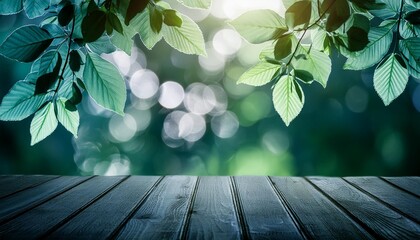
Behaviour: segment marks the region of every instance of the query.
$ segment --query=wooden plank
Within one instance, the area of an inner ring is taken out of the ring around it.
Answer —
[[[49,181],[45,183],[29,189],[17,193],[4,198],[0,202],[0,223],[3,223],[28,210],[35,207],[52,198],[62,193],[88,179],[88,177],[63,176]]]
[[[367,227],[377,238],[386,239],[420,239],[420,226],[416,223],[410,220],[398,213],[376,201],[347,183],[342,178],[327,178],[315,177],[310,179],[312,182],[333,199],[341,206],[352,216]]]
[[[47,238],[54,239],[105,239],[111,236],[134,210],[136,209],[143,200],[145,196],[159,179],[159,177],[132,176],[114,188],[109,192],[81,212],[65,224],[50,234]]]
[[[32,209],[16,218],[0,226],[0,237],[8,239],[25,239],[40,238],[56,226],[64,222],[98,198],[103,193],[112,188],[124,178],[122,177],[95,177],[85,182],[84,182],[77,186],[41,205]]]
[[[253,239],[304,239],[290,216],[266,177],[243,176],[234,178],[240,204],[243,215],[245,220],[246,228],[249,232],[250,237]]]
[[[282,196],[296,218],[306,235],[313,239],[369,239],[371,238],[368,233],[353,221],[331,202],[304,179],[296,177],[272,177],[272,179],[281,196]]]
[[[230,189],[231,185],[229,177],[200,177],[198,188],[193,206],[187,234],[187,239],[236,239],[240,238],[240,234],[238,221],[236,217],[233,201]]]
[[[408,216],[419,223],[420,221],[420,199],[399,189],[394,187],[386,182],[376,177],[348,177],[344,179],[353,184],[359,188],[369,193],[382,201]]]
[[[0,179],[0,199],[21,191],[31,187],[33,187],[58,177],[59,176],[29,175],[27,176],[5,176],[1,178]]]
[[[179,238],[184,223],[191,198],[197,179],[197,177],[183,176],[169,176],[164,178],[160,184],[155,189],[144,203],[132,217],[128,221],[121,230],[117,238],[118,239],[175,239]]]
[[[420,177],[383,177],[383,179],[409,192],[410,192],[418,197],[420,197]]]

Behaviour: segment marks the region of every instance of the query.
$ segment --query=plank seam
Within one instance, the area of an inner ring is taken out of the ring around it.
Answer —
[[[180,228],[180,232],[178,236],[179,239],[187,239],[187,236],[189,228],[190,221],[192,214],[198,188],[200,181],[200,177],[198,176],[196,181],[195,184],[193,191],[189,200],[188,203],[187,211]]]
[[[99,194],[84,205],[79,208],[75,211],[73,212],[61,221],[52,227],[43,234],[40,238],[43,239],[47,238],[47,236],[51,234],[65,224],[89,207],[98,200],[114,189],[116,187],[129,178],[129,176],[125,176],[125,177],[115,183],[106,189],[106,190]]]
[[[402,187],[398,186],[398,185],[393,183],[385,178],[380,176],[381,177],[377,177],[382,180],[388,184],[393,186],[394,187],[403,191],[411,195],[417,197],[415,198],[420,198],[420,195],[417,195],[417,194],[410,191]]]
[[[1,199],[5,198],[18,193],[32,188],[36,187],[40,185],[48,182],[54,179],[56,179],[60,177],[61,176],[55,176],[50,179],[47,179],[46,181],[30,186],[27,187],[22,189],[15,192],[13,192],[1,197],[0,198]]]
[[[275,183],[270,176],[267,176],[268,181],[270,185],[272,188],[285,209],[287,213],[296,227],[303,239],[310,239],[309,235],[305,228],[303,227],[304,225],[300,220],[297,215],[286,200],[282,194],[277,188]]]
[[[372,238],[381,239],[381,236],[374,231],[373,229],[368,226],[362,221],[359,219],[348,210],[345,208],[337,201],[311,181],[306,177],[303,178],[334,205],[337,209],[343,213],[343,215],[347,217],[350,221],[354,223],[356,227],[357,227],[369,237]]]
[[[96,176],[92,176],[90,177],[89,177],[72,186],[66,188],[66,189],[58,191],[45,199],[39,202],[28,208],[18,212],[0,221],[0,224],[6,223],[7,222],[18,217],[19,216],[51,200],[68,191],[89,180],[95,177]]]
[[[236,182],[234,177],[231,176],[229,177],[230,181],[230,189],[232,197],[234,208],[236,210],[235,213],[236,216],[238,221],[240,233],[241,238],[246,240],[251,239],[248,227],[243,211],[242,205],[240,199],[240,195],[236,185]]]
[[[371,198],[375,201],[394,211],[403,216],[417,223],[420,223],[420,222],[408,215],[401,211],[395,207],[389,204],[377,197],[371,193],[367,191],[355,184],[351,182],[344,178],[343,179],[343,180],[353,187],[355,188],[366,195]]]
[[[138,210],[141,207],[151,194],[162,181],[164,178],[164,176],[161,176],[149,189],[138,202],[134,205],[132,209],[120,223],[114,230],[107,238],[108,239],[115,239],[126,224]]]

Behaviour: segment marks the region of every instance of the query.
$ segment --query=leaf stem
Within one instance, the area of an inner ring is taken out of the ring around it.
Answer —
[[[65,62],[60,75],[58,81],[57,87],[56,87],[53,99],[55,100],[56,98],[56,96],[63,80],[64,73],[67,66],[69,62],[70,52],[71,50],[72,36],[74,32],[75,26],[75,17],[73,17],[72,29],[71,30],[70,34],[68,38],[68,48]]]
[[[300,37],[296,46],[293,52],[291,57],[288,62],[287,61],[286,67],[290,65],[296,53],[299,48],[300,44],[302,41],[305,35],[309,29],[318,24],[319,21],[322,20],[325,15],[328,11],[335,3],[335,2],[336,1],[332,2],[320,16],[315,22],[309,25],[305,28],[303,33],[301,37]],[[319,6],[319,2],[318,0],[318,4]]]
[[[401,0],[401,4],[400,8],[399,13],[397,24],[396,35],[396,40],[394,46],[393,52],[395,53],[398,43],[401,37],[399,30],[400,32],[400,25],[402,18],[403,13],[403,9],[405,1],[403,0]]]

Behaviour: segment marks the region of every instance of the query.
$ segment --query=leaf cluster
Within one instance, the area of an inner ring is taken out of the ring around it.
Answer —
[[[237,82],[259,87],[272,81],[273,85],[273,102],[276,110],[287,125],[301,112],[305,100],[301,85],[317,82],[326,88],[331,70],[331,61],[329,56],[334,49],[339,53],[347,58],[344,68],[351,70],[360,70],[375,66],[374,81],[374,87],[386,106],[403,92],[410,76],[420,79],[420,41],[418,37],[420,33],[420,2],[413,0],[283,0],[286,9],[285,18],[270,10],[258,10],[247,12],[229,23],[249,42],[255,44],[270,42],[270,46],[262,51],[260,55],[260,62],[242,75]],[[309,44],[303,43],[305,39],[310,37]]]
[[[3,99],[0,108],[0,121],[19,121],[35,114],[30,126],[31,146],[50,135],[57,127],[59,123],[76,137],[80,121],[77,106],[87,94],[99,105],[118,114],[123,115],[127,96],[124,78],[115,66],[101,57],[100,54],[113,52],[118,48],[130,55],[134,36],[138,33],[145,46],[150,49],[163,38],[172,47],[184,53],[206,55],[202,33],[198,26],[191,19],[175,10],[166,2],[155,0],[20,0],[0,1],[0,15],[16,14],[24,10],[28,18],[42,18],[41,25],[28,25],[20,27],[10,34],[0,46],[0,54],[10,59],[32,64],[31,70],[24,80],[18,81]],[[209,8],[210,0],[178,0],[186,6],[193,8]]]

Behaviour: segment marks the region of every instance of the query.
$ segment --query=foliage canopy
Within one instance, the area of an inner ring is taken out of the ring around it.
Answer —
[[[4,98],[0,106],[0,121],[19,121],[34,114],[30,129],[33,145],[47,137],[61,124],[76,137],[80,119],[77,106],[82,100],[82,92],[87,91],[97,104],[122,116],[127,96],[124,79],[114,65],[99,56],[120,49],[130,55],[134,37],[137,33],[147,49],[151,49],[162,39],[175,49],[186,54],[206,55],[203,35],[197,24],[188,17],[171,8],[167,2],[156,0],[18,0],[0,2],[0,15],[16,14],[23,10],[29,19],[42,17],[42,24],[23,26],[12,32],[0,46],[0,55],[21,62],[32,62],[31,71],[24,80],[18,81]],[[287,126],[300,113],[304,105],[305,97],[301,85],[316,82],[326,88],[332,66],[330,56],[335,51],[347,58],[344,68],[350,70],[360,70],[375,66],[374,88],[387,106],[403,92],[410,76],[420,79],[420,0],[282,0],[286,9],[285,18],[271,10],[256,10],[248,12],[229,22],[245,40],[253,44],[271,42],[270,46],[260,53],[260,62],[243,74],[237,82],[254,86],[260,86],[273,83],[273,102],[276,110]],[[209,8],[212,0],[177,0],[189,8]],[[309,44],[303,40],[309,36],[311,40]]]

